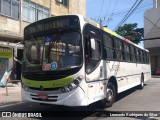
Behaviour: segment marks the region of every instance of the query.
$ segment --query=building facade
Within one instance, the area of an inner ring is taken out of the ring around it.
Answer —
[[[154,7],[146,11],[144,17],[144,38],[148,40],[145,40],[144,43],[144,47],[150,51],[150,53],[151,67],[154,75],[157,70],[160,70],[160,1],[158,0],[153,0],[154,6]]]
[[[2,76],[2,75],[6,69],[11,69],[13,66],[13,49],[16,43],[17,43],[23,40],[23,31],[25,26],[31,23],[41,19],[53,16],[63,15],[72,14],[79,14],[85,16],[86,14],[86,0],[0,0],[0,72],[0,80]],[[23,52],[22,53],[22,48],[19,48],[18,53],[19,53],[18,57],[21,57]],[[19,68],[17,67],[16,69],[19,74]],[[19,66],[18,63],[17,66]]]

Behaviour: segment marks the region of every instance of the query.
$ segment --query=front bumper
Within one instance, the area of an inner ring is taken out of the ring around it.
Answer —
[[[57,105],[74,106],[86,106],[87,104],[87,100],[85,98],[85,94],[83,90],[79,87],[69,92],[58,94],[56,94],[51,91],[42,91],[32,90],[28,88],[30,90],[26,90],[23,88],[21,89],[22,95],[22,100],[27,101],[41,103],[50,104]],[[48,96],[48,99],[47,100],[43,100],[38,98],[38,94],[44,94]]]

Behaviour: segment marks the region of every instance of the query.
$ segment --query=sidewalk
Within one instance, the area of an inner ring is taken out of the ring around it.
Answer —
[[[22,101],[21,98],[21,83],[11,85],[13,84],[11,83],[9,83],[8,86],[8,97],[6,94],[6,88],[1,88],[0,86],[0,106],[5,105],[9,103],[14,103]]]
[[[152,75],[151,78],[151,80],[160,80],[160,76],[158,76]]]

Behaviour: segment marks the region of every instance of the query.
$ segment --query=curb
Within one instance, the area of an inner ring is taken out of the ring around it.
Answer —
[[[5,107],[4,106],[14,104],[12,105],[19,103],[23,101],[13,101],[11,102],[4,102],[0,103],[0,107],[3,107],[1,106]]]

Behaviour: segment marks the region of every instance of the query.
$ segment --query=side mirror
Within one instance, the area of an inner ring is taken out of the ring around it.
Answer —
[[[91,36],[87,36],[86,38],[85,36],[85,50],[86,54],[85,52],[87,59],[92,58],[91,44],[90,37]]]
[[[96,46],[95,39],[91,38],[90,40],[91,46],[91,50],[95,50],[96,48]]]
[[[17,59],[17,54],[18,52],[17,47],[23,44],[23,42],[19,42],[15,44],[17,45],[14,47],[14,60],[21,64],[22,64],[22,61]]]

